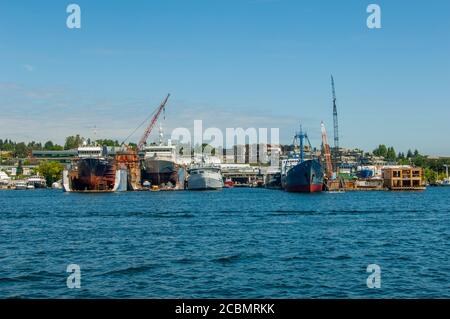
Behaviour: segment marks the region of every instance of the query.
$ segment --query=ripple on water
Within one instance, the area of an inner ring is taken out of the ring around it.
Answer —
[[[0,192],[0,259],[0,297],[103,298],[175,297],[234,298],[329,298],[450,297],[448,274],[450,255],[450,211],[448,203],[450,188],[434,188],[421,193],[406,193],[398,194],[386,192],[344,193],[337,196],[312,196],[260,189],[237,188],[205,193],[190,192],[152,193],[142,192],[83,196],[52,191]],[[373,263],[381,265],[383,289],[375,292],[366,288],[367,266]],[[80,263],[82,275],[82,289],[77,292],[66,288],[68,263]]]

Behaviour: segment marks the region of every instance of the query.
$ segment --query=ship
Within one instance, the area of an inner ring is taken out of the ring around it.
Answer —
[[[46,179],[41,176],[37,175],[35,176],[31,176],[31,177],[27,179],[27,184],[32,186],[35,188],[47,188],[46,181]]]
[[[264,187],[268,189],[282,189],[282,181],[281,183],[282,177],[281,170],[279,166],[271,166],[266,170],[264,180]]]
[[[311,144],[307,135],[300,128],[300,132],[295,135],[294,140],[294,150],[289,153],[288,158],[282,162],[282,185],[285,190],[289,192],[306,193],[311,193],[320,192],[323,190],[324,174],[322,166],[319,159],[313,157]],[[307,139],[308,145],[306,149],[311,153],[311,159],[305,159],[305,149],[304,140]],[[299,152],[296,152],[295,148],[297,140],[299,143]]]
[[[180,166],[177,162],[176,146],[172,145],[169,139],[165,144],[163,141],[163,134],[161,126],[160,129],[160,138],[159,145],[151,145],[143,147],[144,155],[144,159],[142,165],[142,181],[150,183],[152,186],[165,187],[174,187],[180,184],[179,181],[179,172]]]
[[[187,190],[215,190],[222,189],[224,186],[223,179],[220,168],[218,165],[202,163],[198,165],[193,165],[188,171],[189,175],[187,181]]]
[[[77,157],[72,163],[69,169],[63,172],[63,189],[67,192],[107,192],[122,191],[127,189],[127,171],[123,169],[119,169],[114,158],[108,155],[107,147],[103,147],[98,145],[89,145],[85,142],[77,150]]]

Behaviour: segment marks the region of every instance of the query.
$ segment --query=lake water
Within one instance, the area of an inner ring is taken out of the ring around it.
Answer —
[[[402,193],[380,192],[351,192],[339,194],[291,194],[276,190],[235,188],[209,192],[135,192],[112,194],[71,194],[53,190],[15,191],[0,191],[0,297],[47,298],[340,298],[429,298],[450,297],[450,188],[432,188],[424,192]],[[68,264],[78,264],[81,269],[81,289],[69,289],[66,284]],[[369,264],[378,264],[381,269],[381,289],[369,289],[365,281],[370,274],[366,271]]]

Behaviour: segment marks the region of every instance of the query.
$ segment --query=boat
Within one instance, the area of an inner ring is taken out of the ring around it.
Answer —
[[[226,178],[225,182],[224,183],[224,188],[233,188],[235,183],[233,181],[231,178]]]
[[[199,165],[193,165],[188,171],[189,175],[187,181],[187,190],[216,190],[224,188],[223,178],[221,173],[220,166],[212,164],[207,164],[203,163]]]
[[[78,155],[68,170],[63,172],[63,187],[66,192],[106,192],[123,191],[127,189],[127,174],[126,170],[117,169],[115,159],[109,156],[107,148],[99,145],[89,145],[85,142],[77,150]]]
[[[17,190],[26,190],[27,188],[27,183],[23,181],[20,181],[16,183],[14,189]]]
[[[281,172],[274,172],[276,173],[268,174],[266,177],[265,187],[269,189],[281,189]]]
[[[282,179],[280,168],[278,167],[269,167],[266,173],[265,178],[265,182],[264,184],[265,188],[272,189],[280,189],[282,188],[281,177]]]
[[[31,184],[28,184],[27,186],[27,190],[31,190],[35,189],[35,186]]]
[[[41,176],[37,175],[35,176],[31,176],[31,177],[27,179],[27,184],[32,186],[37,189],[40,188],[47,188],[46,179]]]
[[[160,129],[160,138],[159,145],[151,145],[143,147],[144,155],[144,159],[142,165],[142,181],[147,181],[152,185],[165,187],[167,185],[179,185],[179,170],[180,166],[177,162],[176,148],[169,139],[166,144],[163,141],[163,135],[161,127]]]
[[[308,193],[320,192],[323,190],[324,174],[322,166],[318,158],[313,158],[312,153],[310,159],[305,159],[305,152],[304,139],[306,139],[308,143],[308,149],[311,153],[312,148],[307,134],[301,131],[294,136],[294,150],[290,152],[288,158],[282,162],[282,184],[284,189],[289,192]],[[299,152],[295,152],[296,141],[299,141]]]

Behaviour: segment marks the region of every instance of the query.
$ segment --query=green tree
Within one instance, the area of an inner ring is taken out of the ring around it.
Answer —
[[[100,140],[96,140],[96,143],[103,146],[116,147],[120,146],[119,142],[116,140],[106,139],[102,139],[104,140],[98,139]]]
[[[18,143],[15,147],[14,156],[18,158],[26,158],[28,154],[28,149],[24,142],[20,142],[22,143]]]
[[[61,177],[62,171],[64,170],[64,166],[60,163],[51,161],[41,161],[37,167],[36,170],[38,173],[46,179],[47,186],[50,186],[55,182],[62,178]]]
[[[373,153],[375,156],[379,156],[386,157],[388,152],[388,150],[386,146],[387,145],[382,144],[378,146],[378,148],[373,151]]]
[[[64,148],[62,146],[55,144],[51,141],[47,141],[44,145],[44,149],[47,150],[52,151],[59,150],[63,150]]]
[[[425,168],[424,173],[425,180],[429,182],[430,183],[435,183],[438,179],[438,173],[433,170],[429,168]]]
[[[53,142],[51,141],[47,141],[44,145],[44,149],[47,150],[52,150],[54,146]]]
[[[64,144],[64,149],[68,150],[77,148],[82,144],[83,140],[84,139],[77,134],[76,136],[70,136],[66,137],[65,146]]]
[[[386,159],[389,161],[396,161],[397,158],[395,150],[393,147],[389,147],[387,150]]]

